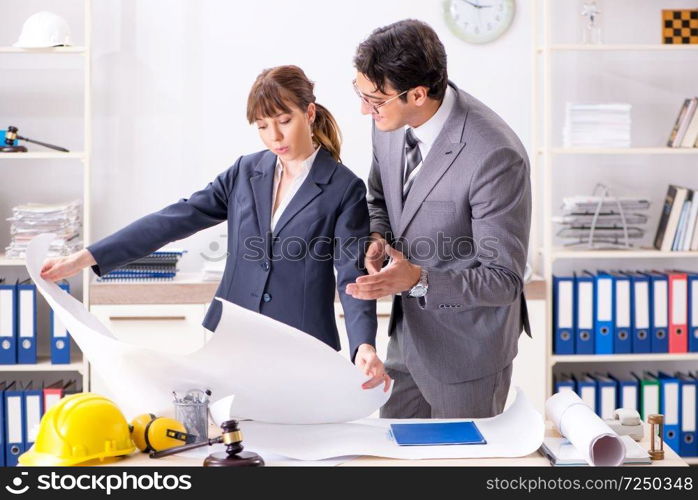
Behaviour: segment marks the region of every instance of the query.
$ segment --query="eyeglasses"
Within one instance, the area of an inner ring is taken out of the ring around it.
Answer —
[[[379,114],[379,109],[394,100],[407,93],[408,89],[384,101],[377,103],[372,102],[365,96],[363,94],[357,85],[355,80],[353,80],[352,83],[354,89],[357,95],[361,100],[364,103],[376,114]]]

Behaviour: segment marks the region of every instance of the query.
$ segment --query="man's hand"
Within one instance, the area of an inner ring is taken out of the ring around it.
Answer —
[[[51,281],[56,281],[73,276],[85,268],[96,264],[94,257],[87,249],[83,249],[68,256],[64,257],[46,259],[42,266],[40,274],[42,278]]]
[[[371,233],[372,242],[368,246],[365,257],[364,265],[370,275],[380,272],[384,261],[387,256],[386,247],[389,246],[386,240],[378,233]]]
[[[372,300],[388,295],[396,294],[410,289],[418,283],[421,275],[421,267],[410,263],[400,251],[394,249],[386,244],[385,249],[387,254],[391,259],[390,264],[377,273],[358,277],[355,283],[348,284],[346,288],[346,293],[357,299]]]
[[[361,369],[365,375],[372,378],[362,384],[362,389],[371,389],[381,384],[384,384],[384,392],[388,391],[391,381],[390,377],[386,373],[383,363],[378,357],[374,347],[369,344],[362,344],[358,347],[355,359],[355,365]]]

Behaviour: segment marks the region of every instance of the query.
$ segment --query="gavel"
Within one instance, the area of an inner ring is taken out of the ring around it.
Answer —
[[[156,452],[151,452],[149,456],[154,459],[160,458],[176,454],[185,451],[221,443],[226,444],[226,453],[215,453],[208,456],[204,461],[204,467],[236,466],[235,467],[243,466],[256,467],[265,466],[263,458],[254,452],[243,452],[242,439],[242,433],[239,428],[237,420],[229,420],[221,423],[222,435],[202,442],[183,445]]]
[[[9,125],[5,134],[5,143],[0,150],[3,152],[27,152],[27,147],[13,144],[17,140],[22,140],[31,143],[37,144],[48,148],[67,153],[69,150],[65,148],[31,139],[18,135],[18,131],[17,127]]]

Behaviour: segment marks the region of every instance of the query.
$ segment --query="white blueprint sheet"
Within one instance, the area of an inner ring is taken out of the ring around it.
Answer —
[[[128,418],[144,412],[167,414],[172,412],[172,390],[184,391],[194,388],[211,388],[214,400],[235,394],[232,410],[234,416],[268,422],[302,424],[345,422],[366,417],[374,412],[387,401],[390,392],[384,393],[382,386],[367,390],[360,389],[366,378],[359,369],[327,345],[307,334],[272,319],[224,301],[222,317],[216,332],[201,350],[185,355],[168,354],[120,341],[76,299],[60,290],[56,284],[42,279],[39,275],[52,235],[42,235],[31,241],[27,251],[27,269],[39,292],[44,296],[91,364],[104,380],[118,405]]]

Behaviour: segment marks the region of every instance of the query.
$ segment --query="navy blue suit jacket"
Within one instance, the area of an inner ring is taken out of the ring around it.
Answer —
[[[227,220],[228,230],[228,256],[223,276],[216,295],[241,306],[273,318],[308,333],[336,349],[340,347],[334,312],[334,298],[337,287],[344,310],[352,360],[362,342],[374,345],[377,325],[375,301],[357,300],[344,292],[346,285],[365,273],[361,266],[369,229],[369,217],[364,182],[345,166],[335,161],[325,149],[321,148],[306,179],[283,213],[272,232],[270,227],[274,170],[277,156],[268,150],[241,157],[204,189],[159,211],[142,218],[87,248],[98,263],[92,270],[101,275],[151,253],[166,244]],[[208,330],[215,331],[221,312],[221,303],[213,300],[203,323]]]

